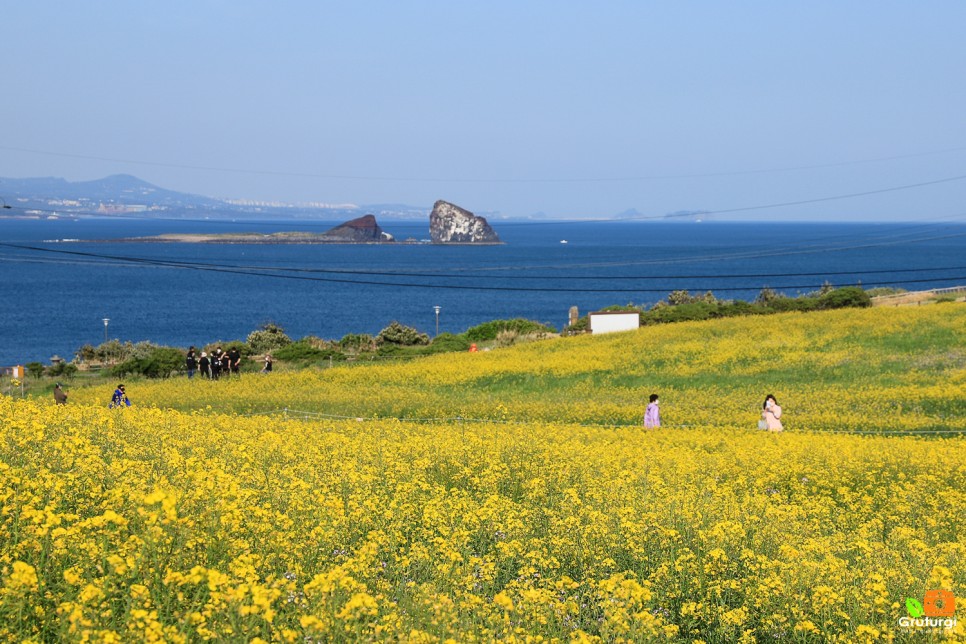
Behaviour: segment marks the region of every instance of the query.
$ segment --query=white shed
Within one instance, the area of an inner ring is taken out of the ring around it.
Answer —
[[[597,334],[613,332],[635,330],[639,328],[640,324],[639,312],[612,311],[614,312],[593,312],[589,314],[589,326],[591,334]]]

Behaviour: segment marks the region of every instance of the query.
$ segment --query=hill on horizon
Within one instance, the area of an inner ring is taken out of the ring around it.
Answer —
[[[0,195],[14,210],[14,215],[74,215],[138,213],[146,217],[197,216],[200,210],[207,217],[252,217],[281,216],[299,218],[336,219],[355,218],[361,213],[372,213],[386,219],[425,219],[431,208],[396,204],[378,204],[374,205],[265,202],[243,199],[228,200],[165,189],[129,174],[116,174],[99,179],[73,182],[59,177],[9,178],[0,176]]]

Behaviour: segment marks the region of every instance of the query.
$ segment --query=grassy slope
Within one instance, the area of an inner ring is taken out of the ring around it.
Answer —
[[[185,410],[209,408],[240,413],[286,408],[353,416],[455,417],[499,419],[532,419],[624,424],[638,423],[649,393],[660,393],[665,424],[677,426],[752,427],[765,394],[774,393],[785,408],[788,428],[823,430],[853,429],[886,430],[963,429],[966,412],[966,307],[953,304],[923,308],[849,310],[730,319],[649,327],[630,333],[551,340],[487,353],[441,355],[401,364],[342,366],[331,369],[246,376],[239,382],[168,381],[131,383],[128,390],[137,403]],[[73,401],[108,400],[110,390],[75,390]]]

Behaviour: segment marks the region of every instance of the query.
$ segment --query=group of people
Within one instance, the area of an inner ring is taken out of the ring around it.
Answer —
[[[200,351],[200,358],[195,347],[191,346],[186,354],[185,365],[188,379],[193,378],[198,371],[204,379],[218,380],[222,376],[233,375],[240,376],[242,356],[240,352],[235,346],[225,351],[219,346],[210,355],[204,351]],[[262,373],[270,373],[273,369],[273,357],[269,354],[265,354]]]
[[[224,352],[221,347],[217,347],[210,355],[202,350],[199,357],[194,346],[191,346],[186,355],[185,363],[188,379],[193,378],[196,372],[200,372],[201,376],[206,379],[217,380],[223,375],[240,375],[241,361],[242,357],[238,349],[234,347]]]
[[[767,394],[762,408],[761,419],[758,424],[758,429],[776,432],[783,431],[783,426],[781,422],[782,410],[773,394]],[[644,418],[644,424],[645,428],[659,428],[661,425],[659,403],[659,398],[658,394],[651,394],[649,397],[649,402],[646,408]]]

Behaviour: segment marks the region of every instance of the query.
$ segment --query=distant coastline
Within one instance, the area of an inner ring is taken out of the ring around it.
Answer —
[[[402,241],[386,240],[353,240],[334,237],[325,233],[291,232],[279,232],[275,233],[211,233],[207,234],[193,233],[170,233],[152,236],[99,240],[95,241],[115,243],[143,242],[148,243],[209,243],[232,244],[364,244],[373,245],[427,243],[431,242],[412,239]]]
[[[420,239],[410,238],[403,240],[353,240],[319,233],[297,232],[281,232],[277,233],[212,233],[208,234],[192,233],[168,233],[154,236],[88,240],[58,240],[63,242],[74,241],[82,241],[98,243],[179,243],[202,244],[254,244],[277,245],[293,244],[311,245],[315,244],[338,245],[443,245],[452,246],[465,245],[469,246],[502,245],[504,242],[434,242],[429,239]]]

